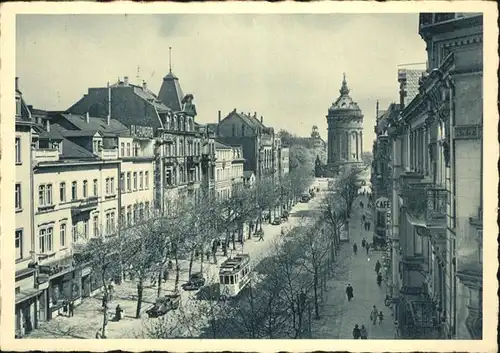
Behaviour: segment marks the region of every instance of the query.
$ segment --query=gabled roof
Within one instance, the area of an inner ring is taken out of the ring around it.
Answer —
[[[88,130],[84,131],[80,130],[65,130],[60,132],[63,137],[92,137],[96,135],[97,134],[102,135],[96,130]]]
[[[82,131],[90,132],[94,133],[98,131],[105,137],[118,136],[129,136],[130,134],[129,129],[119,121],[115,119],[110,119],[110,125],[107,125],[107,118],[89,117],[89,122],[87,122],[86,117],[80,115],[72,114],[59,114],[63,117],[76,127],[82,134],[72,136],[85,136]]]
[[[215,149],[231,149],[232,147],[221,142],[217,140],[215,140]]]
[[[158,98],[167,106],[176,112],[182,111],[182,99],[185,97],[180,86],[178,78],[170,71],[163,79],[162,85],[158,94]]]
[[[167,105],[161,100],[151,91],[149,89],[145,89],[142,87],[131,85],[134,89],[134,93],[145,100],[149,102],[155,107],[157,111],[161,113],[165,113],[171,110],[172,110],[168,104]]]
[[[98,159],[98,157],[89,151],[73,142],[67,139],[63,139],[62,144],[63,142],[62,151],[62,157],[65,158],[72,158],[93,159]]]
[[[60,131],[56,129],[55,130],[51,129],[48,133],[42,126],[38,125],[33,125],[33,128],[38,135],[39,139],[40,139],[63,140],[64,138],[60,132]]]
[[[237,112],[235,108],[234,110],[229,113],[222,121],[223,121],[232,115],[235,115],[245,122],[249,126],[254,129],[259,127],[262,128],[266,128],[264,124],[261,123],[259,119],[252,115],[243,113],[244,112]]]

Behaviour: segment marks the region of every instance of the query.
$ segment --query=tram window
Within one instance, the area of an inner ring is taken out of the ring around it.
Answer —
[[[224,284],[229,284],[229,276],[224,276]]]
[[[235,275],[235,280],[234,278],[235,283],[238,283],[238,280],[239,276],[237,275]]]
[[[234,284],[234,276],[229,276],[230,278],[230,284]]]
[[[223,284],[224,282],[224,276],[220,276],[220,283]]]

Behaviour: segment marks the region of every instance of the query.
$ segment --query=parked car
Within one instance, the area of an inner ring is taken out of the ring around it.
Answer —
[[[289,216],[289,212],[285,210],[281,216],[282,221],[287,221]]]
[[[281,219],[277,217],[272,221],[272,225],[280,225],[281,223]]]
[[[302,203],[306,203],[310,201],[311,197],[310,197],[309,193],[303,193],[301,197],[301,201]]]
[[[197,272],[199,273],[192,273],[188,281],[188,282],[183,284],[182,287],[184,290],[189,291],[197,290],[205,285],[205,279],[202,274],[203,273]]]
[[[170,295],[166,295],[162,297],[157,298],[155,304],[150,308],[146,312],[150,318],[156,318],[160,316],[164,315],[169,311],[178,309],[180,302],[180,294],[172,294]]]

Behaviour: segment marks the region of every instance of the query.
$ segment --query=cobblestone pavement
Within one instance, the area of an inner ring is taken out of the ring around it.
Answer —
[[[144,299],[140,319],[135,319],[137,290],[135,281],[126,281],[119,285],[115,285],[115,294],[109,305],[110,318],[114,316],[114,309],[118,303],[124,311],[124,318],[119,322],[109,321],[106,330],[107,337],[111,339],[122,338],[145,338],[145,329],[148,325],[149,318],[145,312],[156,299],[157,287],[151,286],[148,280],[143,293]],[[30,333],[26,338],[94,338],[98,329],[102,327],[102,294],[100,293],[93,297],[87,298],[75,308],[73,317],[61,316],[55,317],[51,321],[42,323],[39,328]],[[249,253],[255,263],[266,256],[273,247],[273,243],[281,232],[281,227],[268,224],[263,224],[264,235],[264,241],[258,241],[258,237],[254,237],[250,240],[246,240],[244,247],[245,253]],[[317,206],[317,201],[308,203],[299,203],[293,207],[289,221],[285,223],[283,227],[292,227],[303,220],[297,215]],[[208,283],[218,282],[218,265],[212,263],[208,264],[204,262],[204,272]],[[194,297],[196,292],[181,291],[181,299],[183,307],[189,311],[189,307],[196,301]],[[180,284],[188,281],[188,261],[181,261]],[[163,294],[174,289],[175,273],[171,273],[169,279],[163,286]],[[200,260],[193,265],[193,271],[200,271]],[[225,258],[219,250],[217,263],[220,264]],[[237,244],[237,252],[241,251],[241,245]],[[196,332],[191,332],[192,337],[196,337]]]
[[[338,337],[341,339],[352,339],[352,331],[356,323],[360,326],[364,324],[367,330],[369,339],[394,339],[395,335],[392,317],[390,309],[384,305],[384,301],[386,293],[384,283],[380,288],[376,282],[376,274],[374,268],[377,259],[382,263],[382,252],[371,252],[367,255],[365,250],[361,246],[361,242],[363,238],[371,242],[374,226],[372,222],[370,231],[365,231],[361,223],[361,215],[366,212],[367,196],[360,196],[355,202],[350,224],[350,240],[347,251],[350,251],[350,267],[347,277],[347,282],[351,284],[354,290],[354,298],[348,303],[345,293],[345,287],[347,283],[343,282],[342,298],[338,299],[343,302],[340,328]],[[384,315],[384,319],[381,324],[377,322],[375,325],[370,321],[370,313],[374,304]],[[358,246],[357,256],[352,253],[352,244],[355,242]],[[365,204],[362,210],[359,204],[360,200]]]

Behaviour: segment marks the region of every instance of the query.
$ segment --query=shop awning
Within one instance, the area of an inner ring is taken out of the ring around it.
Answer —
[[[36,296],[42,292],[42,290],[36,289],[35,288],[31,289],[21,290],[20,292],[16,293],[16,295],[15,299],[16,299],[15,303],[16,305],[25,301]]]

